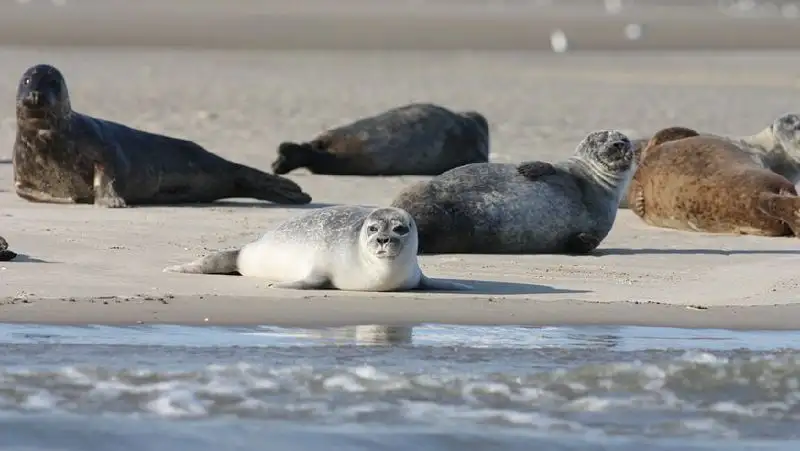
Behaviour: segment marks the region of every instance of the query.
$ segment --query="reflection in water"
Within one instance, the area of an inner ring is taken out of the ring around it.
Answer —
[[[340,327],[312,330],[306,330],[307,336],[313,337],[325,340],[331,340],[341,344],[349,344],[353,342],[359,345],[400,345],[412,343],[412,327],[408,326],[366,325]]]

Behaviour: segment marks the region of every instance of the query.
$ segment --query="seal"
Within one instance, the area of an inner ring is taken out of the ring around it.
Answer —
[[[800,154],[800,115],[788,114],[780,117],[757,138],[735,139],[697,134],[677,140],[655,140],[645,150],[639,166],[630,183],[629,190],[632,211],[650,225],[666,228],[713,233],[742,234],[768,236],[797,236],[800,231],[800,202],[793,181],[776,172],[775,167],[791,175]],[[655,135],[668,135],[672,131],[665,129]]]
[[[486,118],[476,111],[454,112],[441,106],[428,103],[415,103],[396,108],[326,131],[307,143],[282,142],[277,149],[278,156],[272,164],[273,173],[284,174],[303,167],[315,174],[376,176],[381,175],[438,175],[448,170],[468,163],[487,162],[489,158],[489,127]]]
[[[0,261],[10,261],[17,257],[17,254],[9,249],[8,243],[4,237],[0,236]]]
[[[681,126],[673,126],[658,131],[650,139],[639,139],[632,141],[634,154],[632,169],[629,174],[633,177],[641,160],[642,154],[646,148],[654,146],[662,142],[678,140],[687,137],[696,136],[700,133],[692,129]],[[628,189],[624,192],[620,201],[619,208],[629,209],[630,189],[631,185],[629,180],[627,185]]]
[[[391,205],[408,211],[416,221],[419,229],[420,252],[427,254],[456,253],[531,254],[547,253],[587,254],[594,250],[607,235],[615,220],[619,199],[629,178],[633,155],[631,141],[619,130],[602,130],[589,133],[578,145],[573,156],[561,162],[530,161],[519,164],[486,163],[465,165],[409,187],[396,196]]]
[[[294,181],[227,160],[208,151],[194,142],[137,130],[115,122],[99,119],[73,111],[65,79],[59,70],[51,65],[41,64],[26,69],[19,83],[16,102],[17,128],[12,161],[17,196],[29,201],[67,204],[88,203],[113,208],[139,204],[172,204],[210,202],[224,198],[245,197],[285,204],[306,204],[312,200]]]
[[[415,221],[406,211],[394,208],[371,208],[359,206],[334,206],[314,210],[286,221],[269,230],[258,240],[236,250],[221,251],[187,264],[167,267],[164,272],[207,274],[236,274],[267,279],[275,282],[271,287],[306,290],[331,288],[352,291],[459,290],[468,290],[472,287],[462,284],[429,278],[422,273],[417,260],[418,237]]]

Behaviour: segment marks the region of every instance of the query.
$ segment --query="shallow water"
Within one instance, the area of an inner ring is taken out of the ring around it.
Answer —
[[[617,449],[690,450],[796,449],[800,441],[800,354],[795,350],[800,334],[789,332],[743,332],[630,327],[568,327],[548,328],[423,325],[413,329],[366,326],[324,330],[158,326],[114,327],[66,327],[0,324],[0,449],[59,449],[80,450],[143,449],[250,449],[293,450],[428,449],[432,450],[511,449],[573,450]]]

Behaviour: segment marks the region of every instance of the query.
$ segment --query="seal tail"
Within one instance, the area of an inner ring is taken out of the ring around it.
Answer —
[[[786,223],[795,236],[800,236],[800,197],[788,191],[783,190],[779,193],[765,192],[760,194],[758,200],[758,207],[761,211],[770,216],[778,219]]]
[[[278,146],[278,156],[272,164],[272,169],[274,173],[280,175],[285,174],[299,168],[310,166],[312,159],[312,154],[315,152],[311,143],[305,143],[283,142]]]
[[[237,263],[238,257],[240,253],[240,249],[235,250],[222,251],[211,254],[187,264],[171,266],[164,268],[162,272],[188,273],[191,274],[211,274],[234,275],[239,275]]]
[[[236,171],[234,195],[231,197],[240,197],[253,198],[261,200],[273,202],[279,204],[307,204],[311,202],[311,196],[303,191],[301,187],[293,181],[279,175],[269,174],[247,166],[236,164],[236,167],[232,170]]]

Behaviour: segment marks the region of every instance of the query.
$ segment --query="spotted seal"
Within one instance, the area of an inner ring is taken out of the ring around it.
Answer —
[[[627,182],[633,156],[631,142],[622,132],[615,130],[603,130],[590,133],[579,143],[573,156],[564,161],[553,163],[534,161],[518,164],[487,163],[466,165],[449,171],[428,181],[419,182],[402,191],[390,205],[407,210],[414,218],[418,226],[421,252],[426,254],[455,253],[533,254],[548,253],[587,254],[596,248],[609,232],[615,220],[619,198]]]
[[[632,211],[650,225],[674,229],[717,233],[777,236],[797,235],[800,231],[800,200],[792,180],[777,172],[777,169],[790,176],[796,174],[800,145],[800,115],[788,114],[780,117],[757,138],[739,140],[698,134],[680,139],[657,142],[645,150],[639,166],[630,183],[629,196]]]
[[[89,203],[112,208],[138,204],[171,204],[209,202],[225,198],[246,197],[286,204],[307,204],[311,199],[294,181],[229,161],[210,152],[193,142],[138,130],[113,122],[99,119],[73,111],[65,79],[60,71],[51,65],[39,64],[26,70],[20,80],[16,98],[17,130],[13,153],[14,178],[17,196],[30,201],[68,204]]]
[[[428,278],[422,273],[417,260],[418,235],[415,222],[407,212],[394,208],[371,208],[359,206],[334,206],[314,210],[285,221],[267,232],[258,240],[236,250],[221,251],[187,264],[167,267],[164,272],[212,274],[239,274],[245,276],[258,277],[274,281],[273,287],[293,289],[317,289],[330,288],[353,291],[456,290],[466,290],[472,288],[464,284]]]
[[[296,169],[305,167],[314,174],[345,175],[438,175],[445,171],[468,163],[487,162],[489,158],[489,127],[486,118],[476,111],[454,112],[441,106],[428,103],[415,103],[396,108],[326,131],[307,143],[282,142],[277,149],[278,156],[271,166],[276,174],[284,174]]]
[[[17,257],[17,254],[9,249],[8,243],[4,237],[0,236],[0,261],[10,261]]]

